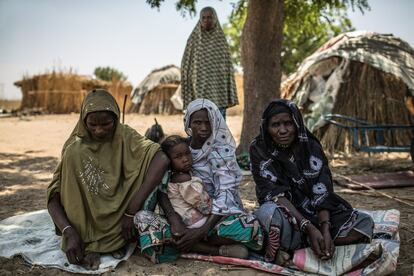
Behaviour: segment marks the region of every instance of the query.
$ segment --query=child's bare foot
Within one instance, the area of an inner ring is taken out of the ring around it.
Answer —
[[[100,264],[100,254],[95,252],[87,253],[83,260],[82,266],[87,269],[90,270],[96,270],[99,268]]]
[[[244,246],[240,244],[237,244],[233,245],[223,245],[219,247],[219,255],[229,257],[231,257],[243,259],[247,259],[248,257],[248,249]]]

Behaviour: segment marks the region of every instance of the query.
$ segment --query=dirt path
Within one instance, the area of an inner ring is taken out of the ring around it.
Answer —
[[[61,147],[73,128],[78,118],[77,114],[70,115],[56,115],[40,116],[22,119],[16,118],[0,118],[0,219],[27,212],[45,208],[45,191],[59,158]],[[376,209],[386,209],[395,208],[401,210],[401,248],[397,271],[394,275],[412,275],[414,259],[414,208],[406,206],[390,199],[376,196],[369,192],[350,193],[346,190],[336,187],[337,192],[351,203],[355,208]],[[195,275],[260,275],[260,272],[245,268],[238,268],[203,262],[182,260],[168,264],[154,265],[139,255],[133,255],[128,261],[123,263],[114,271],[106,274],[117,275],[150,275],[154,274]],[[394,154],[392,155],[375,155],[376,160],[372,168],[369,164],[367,156],[361,155],[355,155],[351,157],[337,156],[331,163],[334,172],[346,175],[353,174],[369,174],[378,172],[414,169],[407,154]],[[15,258],[11,260],[0,258],[0,275],[12,275],[16,274],[35,275],[70,275],[57,269],[44,269],[37,267],[27,267],[21,258]],[[168,134],[184,134],[182,127],[182,116],[157,116],[157,120]],[[247,175],[242,184],[240,190],[245,207],[251,209],[257,206],[252,178]],[[127,115],[126,122],[143,134],[152,123],[154,116]],[[414,188],[386,189],[387,193],[405,198],[414,204]],[[237,141],[240,136],[240,129],[242,118],[238,116],[229,116],[228,123]]]

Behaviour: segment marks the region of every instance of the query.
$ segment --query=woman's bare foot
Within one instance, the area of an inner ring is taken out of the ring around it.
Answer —
[[[286,266],[290,264],[290,259],[291,259],[290,255],[286,252],[282,250],[279,249],[276,255],[275,259],[275,263],[278,265],[282,266]]]
[[[95,252],[87,253],[83,260],[82,266],[87,269],[90,270],[96,270],[99,268],[100,264],[100,254]]]
[[[119,249],[112,252],[111,253],[112,257],[116,259],[121,259],[125,257],[127,251],[127,247],[125,246],[124,246]]]

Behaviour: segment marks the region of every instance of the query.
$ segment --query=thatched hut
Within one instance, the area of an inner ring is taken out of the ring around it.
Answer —
[[[154,70],[135,88],[131,94],[132,104],[129,109],[130,112],[136,112],[142,114],[177,114],[182,113],[181,110],[175,108],[170,99],[176,91],[180,82],[180,70],[177,66],[169,65],[164,67]]]
[[[377,124],[395,124],[406,125],[413,124],[412,119],[404,103],[405,97],[414,95],[414,51],[409,44],[389,34],[380,34],[369,32],[353,32],[339,35],[326,43],[313,54],[304,60],[297,72],[291,75],[282,84],[282,97],[294,100],[302,110],[307,127],[319,138],[327,150],[331,151],[336,150],[349,151],[350,138],[345,129],[341,129],[329,124],[324,120],[323,115],[331,113],[344,115]],[[385,137],[386,144],[391,145],[400,144],[409,145],[412,134],[408,130],[392,133],[387,133]]]
[[[41,74],[30,77],[26,77],[21,80],[14,83],[16,86],[21,88],[22,94],[21,109],[30,109],[35,108],[44,110],[45,112],[58,114],[74,112],[80,112],[81,104],[87,92],[93,89],[102,88],[107,90],[112,93],[122,109],[125,95],[130,95],[132,87],[129,83],[116,81],[110,82],[95,79],[88,76],[79,75],[70,73],[53,72],[49,74]]]

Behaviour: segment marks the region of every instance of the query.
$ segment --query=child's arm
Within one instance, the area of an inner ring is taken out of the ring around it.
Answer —
[[[181,183],[192,180],[191,179],[191,175],[187,173],[173,173],[171,177],[170,181],[174,183]]]

